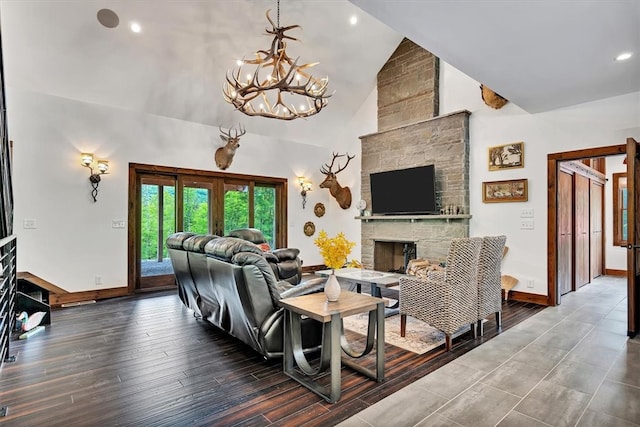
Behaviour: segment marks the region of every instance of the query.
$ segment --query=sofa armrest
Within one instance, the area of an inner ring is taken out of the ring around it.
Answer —
[[[324,290],[324,286],[327,279],[322,277],[314,278],[305,281],[288,289],[280,294],[281,298],[285,298],[298,296],[310,294],[320,292]]]
[[[277,263],[280,261],[277,256],[270,252],[264,252],[264,254],[263,255],[266,260],[271,263]]]
[[[277,257],[279,261],[291,260],[295,260],[298,256],[300,251],[298,250],[300,249],[292,248],[279,248],[281,249],[276,249],[271,252],[271,253]]]

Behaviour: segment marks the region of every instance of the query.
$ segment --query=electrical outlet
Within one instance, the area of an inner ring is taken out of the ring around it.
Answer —
[[[520,229],[527,230],[533,230],[534,228],[534,221],[532,220],[523,220],[520,225]]]
[[[534,288],[534,279],[528,279],[526,283],[526,287],[529,288]]]
[[[102,277],[100,276],[95,276],[95,285],[102,285]]]
[[[37,220],[35,219],[24,219],[23,222],[23,228],[26,229],[36,229],[37,227]]]
[[[520,216],[520,218],[533,218],[534,216],[534,209],[532,208],[524,208],[526,209],[521,209]]]
[[[112,219],[112,228],[115,229],[121,229],[125,228],[125,221],[123,220],[114,219],[113,221]]]

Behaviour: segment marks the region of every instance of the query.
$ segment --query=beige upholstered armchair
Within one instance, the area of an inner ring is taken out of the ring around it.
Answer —
[[[483,334],[483,320],[490,314],[495,313],[497,329],[500,330],[501,326],[501,312],[502,298],[501,294],[502,290],[501,283],[501,263],[506,240],[506,236],[502,235],[500,236],[487,236],[483,238],[482,248],[480,253],[478,273],[478,329],[481,337]]]
[[[401,317],[401,336],[405,336],[406,328],[406,316],[410,316],[426,323],[444,332],[446,337],[446,351],[451,350],[452,342],[452,334],[466,324],[470,324],[475,338],[475,334],[478,317],[478,287],[477,276],[479,257],[482,244],[482,238],[457,238],[452,240],[447,257],[445,270],[429,272],[426,278],[401,277],[400,282],[399,308]]]

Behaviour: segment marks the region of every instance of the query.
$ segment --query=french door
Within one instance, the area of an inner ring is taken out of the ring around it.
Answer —
[[[238,175],[206,171],[197,171],[146,165],[130,164],[129,179],[129,292],[175,287],[175,279],[165,243],[168,236],[178,231],[185,231],[200,234],[214,234],[222,236],[237,228],[255,227],[262,231],[271,247],[285,247],[287,239],[286,230],[286,179]]]

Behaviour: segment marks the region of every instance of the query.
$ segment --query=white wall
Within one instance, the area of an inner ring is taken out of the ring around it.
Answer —
[[[204,125],[34,93],[7,86],[9,136],[15,142],[14,155],[15,231],[19,239],[18,270],[31,272],[69,291],[78,291],[127,286],[127,230],[111,228],[112,219],[127,220],[128,163],[132,162],[207,170],[217,170],[213,160],[214,151],[220,143],[218,129]],[[312,239],[304,235],[303,226],[306,221],[315,221],[318,231],[323,227],[330,232],[345,231],[350,239],[359,241],[359,224],[353,219],[354,209],[343,211],[327,191],[317,188],[323,177],[319,170],[322,163],[331,161],[331,148],[279,140],[248,133],[243,136],[229,173],[282,177],[289,179],[289,246],[300,248],[305,265],[323,264]],[[89,170],[80,166],[80,152],[93,152],[97,157],[109,159],[111,172],[101,179],[97,204],[90,199]],[[360,145],[357,136],[371,119],[365,118],[360,127],[346,128],[344,141],[336,141],[335,150],[351,150]],[[306,209],[302,209],[300,191],[295,178],[299,175],[310,177],[314,184]],[[359,157],[339,176],[342,185],[359,184]],[[312,207],[320,200],[327,208],[325,217],[315,218]],[[23,219],[36,219],[37,229],[23,229]],[[96,276],[102,276],[102,286],[94,285]],[[360,192],[356,188],[355,201]]]
[[[520,281],[515,290],[539,294],[547,294],[547,154],[585,148],[623,144],[626,137],[640,138],[640,92],[602,100],[538,114],[530,114],[511,103],[499,110],[492,109],[484,104],[480,94],[479,83],[446,63],[441,62],[440,115],[463,109],[471,110],[470,123],[470,212],[473,216],[470,223],[470,235],[475,236],[498,234],[505,234],[510,251],[503,261],[503,274],[515,275]],[[482,181],[528,178],[528,202],[483,204],[481,194]],[[502,171],[489,172],[487,165],[487,147],[524,140],[524,168]],[[520,230],[520,211],[524,208],[534,208],[535,230]],[[532,289],[525,286],[529,281],[533,281]]]
[[[19,238],[18,270],[32,272],[70,291],[77,291],[126,286],[127,241],[126,230],[110,228],[112,219],[127,219],[127,170],[129,162],[145,163],[216,171],[212,154],[219,143],[218,130],[208,126],[28,92],[9,86],[7,90],[9,135],[15,142],[14,156],[15,228]],[[519,278],[518,290],[540,294],[547,293],[546,218],[547,153],[624,143],[626,137],[640,138],[640,92],[531,116],[511,102],[500,110],[493,110],[481,101],[479,83],[441,61],[440,114],[466,109],[470,111],[470,171],[471,235],[507,234],[510,251],[503,263],[503,272]],[[315,141],[310,145],[268,138],[249,133],[245,135],[229,172],[289,178],[289,246],[300,248],[305,265],[322,264],[312,238],[304,236],[302,228],[306,221],[314,221],[317,230],[324,229],[332,235],[342,230],[350,240],[360,242],[360,225],[355,207],[342,210],[326,189],[317,188],[324,177],[319,171],[321,164],[331,161],[331,151],[355,153],[359,157],[339,175],[340,184],[352,188],[353,206],[360,197],[360,136],[377,131],[376,92],[374,88],[354,118],[347,118],[336,141]],[[529,202],[482,204],[481,182],[526,177],[529,181]],[[487,147],[523,140],[525,144],[525,167],[508,171],[487,172]],[[79,154],[87,150],[110,160],[110,174],[103,178],[96,205],[91,202],[88,170],[79,166]],[[315,186],[308,196],[307,208],[302,210],[299,189],[294,178],[299,175],[309,176]],[[520,230],[520,209],[534,208],[535,230]],[[326,215],[320,219],[313,214],[313,205],[318,202],[326,204]],[[23,219],[37,219],[38,227],[33,230],[22,229]],[[104,277],[100,287],[94,285],[95,275]],[[358,245],[351,254],[353,258],[361,257]],[[523,285],[530,280],[534,281],[533,289]]]
[[[613,245],[613,181],[612,177],[613,173],[617,173],[626,172],[626,166],[623,162],[625,155],[618,156],[610,156],[606,158],[606,171],[607,181],[605,185],[605,209],[604,213],[605,217],[605,268],[616,270],[627,270],[627,249]]]

